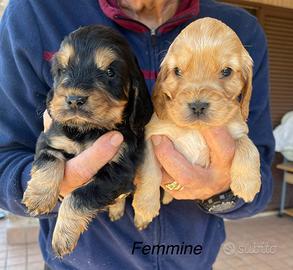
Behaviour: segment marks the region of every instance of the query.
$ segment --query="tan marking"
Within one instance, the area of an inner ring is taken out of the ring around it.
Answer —
[[[63,159],[57,159],[54,161],[47,161],[40,169],[33,165],[31,172],[31,178],[29,182],[28,181],[28,186],[24,194],[22,202],[27,207],[29,212],[31,216],[34,216],[49,213],[55,206],[57,202],[60,188],[60,184],[64,176],[64,167],[65,163]],[[57,151],[55,156],[60,156]],[[49,152],[52,154],[53,150]]]
[[[80,116],[76,117],[76,115],[71,113],[68,109],[65,99],[67,95],[85,95],[80,89],[70,88],[66,89],[61,87],[55,90],[54,96],[49,106],[50,112],[53,119],[61,123],[64,123],[68,121],[73,124],[77,125],[81,128],[91,127],[100,128],[113,129],[118,124],[122,122],[123,118],[123,112],[127,103],[127,100],[117,100],[112,97],[106,90],[101,89],[98,91],[93,91],[88,97],[87,101],[84,106],[84,109],[89,112],[91,112],[91,116],[87,117]]]
[[[74,57],[75,53],[73,46],[69,44],[64,44],[57,53],[56,56],[58,61],[64,68],[68,66],[69,60],[70,58]]]
[[[120,158],[122,158],[122,154],[126,152],[124,151],[126,151],[128,146],[127,145],[126,143],[122,143],[122,144],[119,149],[119,150],[116,154],[112,159],[111,162],[117,162],[115,163],[119,162]]]
[[[65,136],[53,136],[51,137],[50,138],[50,146],[56,149],[59,149],[65,151],[66,153],[73,154],[77,155],[77,154],[81,153],[84,149],[81,144],[77,143]]]
[[[127,100],[116,100],[105,91],[95,93],[88,98],[88,102],[89,110],[94,114],[89,120],[95,123],[100,127],[111,129],[115,128],[116,124],[122,123],[123,117],[123,112],[127,103]]]
[[[98,68],[105,70],[106,70],[109,65],[118,57],[116,55],[111,49],[107,48],[99,48],[101,49],[97,49],[95,57],[96,64]]]
[[[124,214],[125,204],[125,197],[129,194],[121,194],[115,201],[115,203],[109,206],[109,217],[112,222],[119,220]],[[123,195],[124,197],[121,196]]]

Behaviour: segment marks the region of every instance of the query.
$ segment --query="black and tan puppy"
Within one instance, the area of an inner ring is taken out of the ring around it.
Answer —
[[[77,189],[65,197],[60,207],[52,242],[53,248],[57,255],[62,256],[71,252],[76,245],[81,233],[86,229],[88,224],[97,213],[110,205],[110,219],[118,219],[124,211],[123,195],[132,192],[134,188],[133,182],[136,170],[143,158],[144,144],[144,128],[152,114],[152,107],[143,76],[127,42],[117,33],[109,28],[101,26],[88,26],[71,33],[62,43],[60,49],[54,56],[52,67],[54,82],[53,88],[48,95],[47,102],[47,109],[53,121],[49,130],[41,134],[37,142],[36,153],[31,173],[31,179],[25,192],[23,201],[31,215],[38,215],[50,212],[57,203],[60,187],[60,183],[63,179],[65,162],[78,154],[93,144],[97,138],[109,131],[116,130],[122,133],[124,137],[124,141],[118,154],[96,174],[88,184]]]

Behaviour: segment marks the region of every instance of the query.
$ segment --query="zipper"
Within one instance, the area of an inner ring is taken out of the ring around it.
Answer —
[[[191,14],[186,14],[188,15],[184,15],[182,16],[177,18],[171,19],[167,21],[163,24],[157,28],[157,30],[161,28],[162,28],[162,27],[177,21],[182,19],[189,18],[193,17],[195,15]]]
[[[159,28],[154,29],[150,29],[149,27],[142,23],[134,19],[128,18],[130,17],[126,17],[119,15],[115,15],[114,18],[132,22],[138,24],[142,26],[151,32],[151,35],[153,31],[154,35],[156,35],[157,30],[158,30],[163,27],[176,21],[186,18],[190,18],[194,16],[193,14],[188,14],[177,18],[171,19],[166,22],[158,27]]]
[[[184,15],[177,18],[171,19],[166,22],[157,28],[155,29],[150,29],[149,27],[142,23],[136,20],[132,19],[128,17],[126,17],[119,15],[115,15],[114,18],[127,21],[130,21],[137,24],[142,26],[150,32],[151,38],[151,43],[154,48],[156,46],[157,38],[157,31],[161,28],[176,21],[181,20],[186,18],[190,18],[193,17],[193,14],[186,14],[188,15]]]
[[[142,23],[136,20],[126,17],[118,15],[115,15],[114,18],[126,21],[130,21],[134,23],[138,24],[142,26],[150,32],[151,38],[151,43],[153,47],[156,45],[156,29],[150,29],[149,27]]]
[[[152,47],[155,47],[156,45],[157,38],[156,33],[156,29],[150,29],[151,39],[151,43]]]

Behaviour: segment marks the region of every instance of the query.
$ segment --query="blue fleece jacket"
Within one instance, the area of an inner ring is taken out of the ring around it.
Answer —
[[[122,220],[111,223],[106,213],[101,213],[90,225],[88,230],[82,235],[74,252],[62,260],[56,259],[52,252],[51,239],[56,219],[57,210],[49,215],[40,218],[40,244],[45,261],[53,269],[77,269],[81,270],[104,269],[161,269],[165,270],[180,269],[189,269],[206,270],[211,268],[220,247],[225,238],[223,218],[234,219],[250,216],[264,209],[272,194],[272,179],[270,168],[274,150],[269,104],[267,49],[266,40],[262,29],[255,18],[241,9],[209,0],[190,0],[180,1],[180,7],[175,16],[160,28],[152,32],[145,26],[128,18],[120,12],[114,0],[52,0],[48,1],[38,0],[11,0],[1,21],[0,30],[0,207],[19,215],[25,215],[26,208],[20,203],[28,181],[37,138],[43,128],[42,114],[45,109],[45,101],[46,95],[52,85],[52,78],[50,74],[50,57],[58,48],[65,35],[81,26],[92,24],[102,24],[115,28],[128,39],[143,71],[150,92],[151,91],[162,59],[169,46],[178,33],[192,21],[202,17],[213,17],[221,20],[234,29],[254,60],[253,92],[248,123],[250,130],[249,136],[257,146],[261,156],[262,189],[252,203],[247,204],[239,200],[235,208],[225,212],[210,214],[203,211],[192,201],[173,201],[170,205],[162,206],[160,214],[147,229],[141,232],[137,231],[133,224],[133,211],[131,207],[131,199],[127,200],[126,212]],[[197,251],[190,254],[189,249],[185,255],[181,252],[164,254],[162,245],[178,245],[183,246],[188,244],[193,246]]]

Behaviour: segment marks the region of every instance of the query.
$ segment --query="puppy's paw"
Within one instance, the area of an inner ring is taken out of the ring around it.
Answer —
[[[243,199],[246,203],[251,202],[252,202],[257,193],[260,191],[261,183],[260,178],[256,179],[252,180],[254,179],[247,180],[249,179],[240,179],[242,178],[235,179],[235,177],[230,186],[230,187],[234,195],[238,196],[238,197]]]
[[[172,194],[171,196],[168,192],[164,191],[163,197],[162,200],[162,204],[166,205],[170,203],[173,199]]]
[[[109,217],[112,222],[119,220],[124,214],[125,204],[125,199],[118,199],[115,203],[115,204],[109,206]]]
[[[57,257],[62,258],[66,255],[70,254],[73,251],[77,244],[80,234],[79,232],[75,232],[65,227],[67,226],[63,226],[59,222],[58,227],[56,223],[56,225],[53,236],[52,241],[52,246],[53,250]]]
[[[27,208],[30,215],[33,216],[44,214],[46,214],[53,210],[57,202],[59,193],[59,184],[63,177],[63,166],[61,170],[57,168],[52,168],[49,172],[47,168],[39,169],[32,169],[32,179],[28,182],[28,186],[24,194],[22,202]]]
[[[109,212],[109,217],[112,222],[118,221],[118,220],[122,218],[124,214],[124,210],[122,210],[122,211],[114,213],[113,212]]]
[[[80,202],[76,204],[76,200],[72,194],[67,196],[63,200],[59,209],[58,216],[53,235],[52,242],[52,246],[54,251],[58,257],[62,257],[72,252],[76,245],[82,233],[87,230],[88,225],[95,216],[97,214],[97,210],[91,210],[80,205]]]
[[[159,196],[156,196],[150,200],[138,200],[134,199],[133,202],[133,206],[135,214],[134,220],[135,226],[136,226],[138,230],[142,230],[146,228],[152,221],[155,217],[159,215],[160,205],[160,201]]]
[[[56,204],[58,199],[58,191],[56,192],[50,192],[44,193],[40,192],[40,193],[34,190],[28,189],[24,194],[24,196],[22,202],[27,208],[30,216],[36,216],[44,214],[47,214],[52,211]]]
[[[159,212],[155,212],[157,213],[145,213],[145,215],[143,214],[135,213],[134,222],[135,225],[138,230],[142,230],[147,228],[148,226],[152,221],[155,217],[159,215]]]

